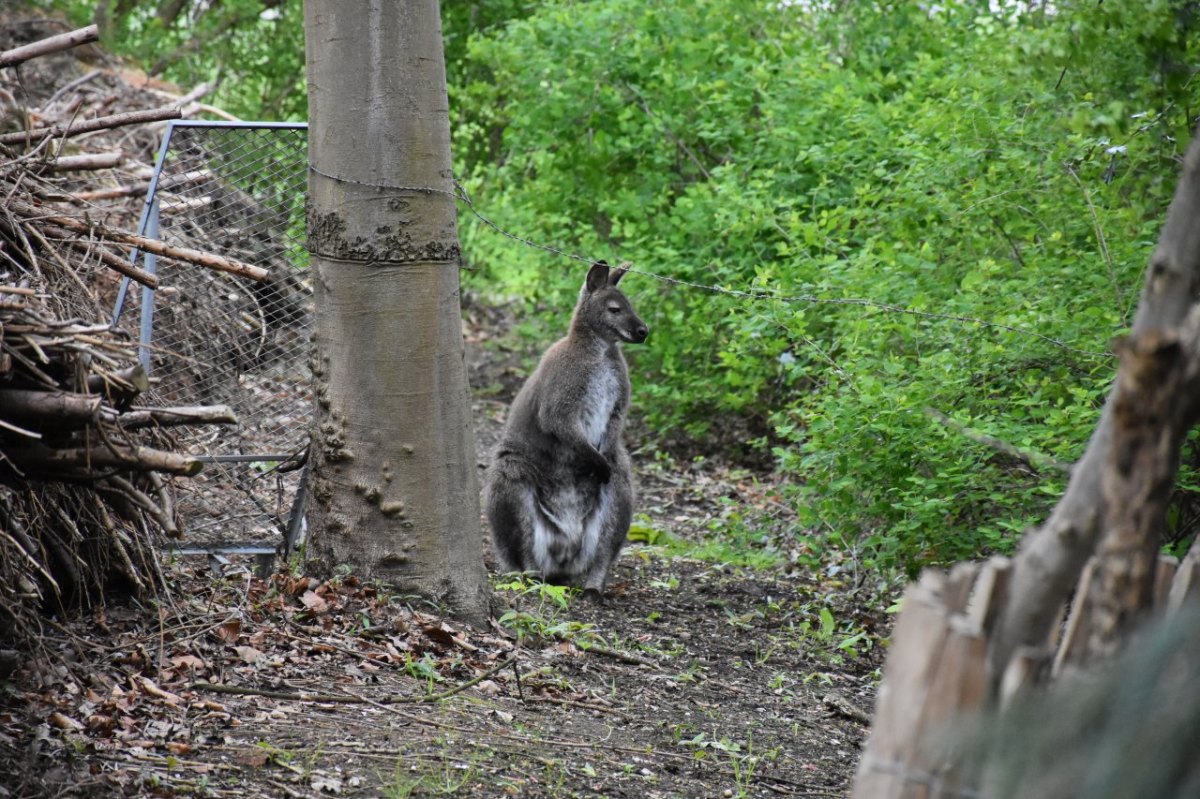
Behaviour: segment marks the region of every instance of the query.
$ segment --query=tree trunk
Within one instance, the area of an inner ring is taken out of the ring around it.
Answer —
[[[1115,385],[1085,453],[1073,470],[1067,490],[1047,521],[1039,528],[1027,534],[1014,561],[1011,598],[988,654],[993,679],[999,682],[1012,655],[1019,647],[1044,645],[1059,609],[1076,582],[1085,563],[1094,551],[1105,519],[1106,506],[1101,479],[1113,445],[1114,407],[1119,403],[1120,385]],[[1182,324],[1191,306],[1195,286],[1200,282],[1200,189],[1200,134],[1191,143],[1165,224],[1147,270],[1146,282],[1130,336],[1136,340],[1154,331],[1173,330]]]
[[[363,577],[380,579],[400,590],[446,603],[455,615],[478,624],[486,618],[487,586],[483,563],[476,465],[459,305],[459,252],[450,158],[448,106],[438,0],[384,3],[307,0],[305,6],[310,120],[308,233],[315,287],[314,386],[316,400],[310,475],[310,556],[326,571],[345,563]]]

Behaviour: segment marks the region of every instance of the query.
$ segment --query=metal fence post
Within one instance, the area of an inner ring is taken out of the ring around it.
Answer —
[[[153,336],[153,329],[155,290],[143,285],[141,295],[139,342],[139,361],[148,375],[151,371],[151,347]],[[156,198],[151,201],[145,236],[158,239],[159,213],[159,205]],[[144,256],[144,270],[152,275],[157,275],[157,255],[147,252]]]

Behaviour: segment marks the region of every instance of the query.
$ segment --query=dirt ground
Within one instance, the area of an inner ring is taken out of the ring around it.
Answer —
[[[715,461],[638,451],[641,528],[675,544],[631,544],[619,561],[606,606],[596,606],[535,584],[498,580],[491,629],[476,630],[442,620],[432,608],[346,576],[324,582],[282,570],[265,581],[251,575],[252,563],[217,564],[194,558],[170,565],[172,593],[147,607],[111,603],[80,618],[47,620],[45,640],[0,687],[0,798],[57,796],[654,797],[846,796],[866,730],[882,653],[876,642],[886,622],[878,607],[861,608],[843,569],[802,567],[787,551],[792,522],[771,476]],[[472,340],[470,352],[481,460],[489,451],[521,372],[518,355]],[[719,536],[732,513],[742,526],[763,530],[762,545],[779,553],[778,565],[763,570],[730,565],[692,546]]]

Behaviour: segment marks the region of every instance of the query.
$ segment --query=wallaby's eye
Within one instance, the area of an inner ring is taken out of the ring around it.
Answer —
[[[621,309],[619,305],[609,305],[606,310],[610,313],[620,313]]]

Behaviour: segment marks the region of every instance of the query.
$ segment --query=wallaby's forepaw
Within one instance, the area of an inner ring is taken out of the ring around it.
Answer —
[[[585,588],[583,592],[583,600],[596,604],[596,605],[603,606],[607,604],[607,602],[601,590],[594,588]]]
[[[612,468],[606,459],[601,456],[596,460],[585,463],[580,466],[577,473],[579,477],[598,480],[600,483],[605,484],[611,480],[612,474]]]

